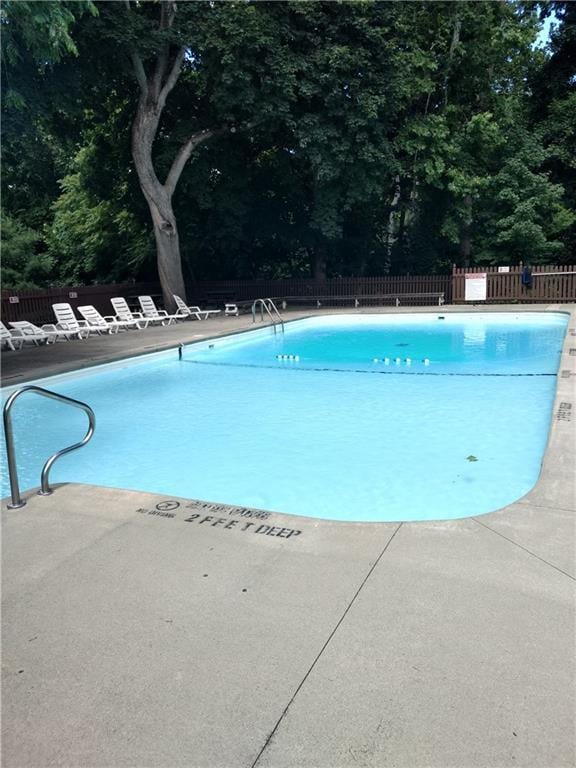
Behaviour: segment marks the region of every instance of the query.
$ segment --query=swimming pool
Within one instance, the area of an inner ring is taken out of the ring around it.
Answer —
[[[89,446],[60,460],[53,469],[52,482],[73,481],[128,488],[336,520],[415,520],[457,518],[489,512],[522,497],[536,482],[547,440],[561,348],[568,317],[565,313],[506,313],[326,316],[288,323],[284,335],[269,328],[187,346],[180,361],[175,350],[37,383],[90,404],[98,416],[96,434]],[[22,489],[38,485],[41,466],[49,454],[85,433],[85,417],[60,404],[31,397],[19,400],[13,414]],[[31,445],[21,439],[24,430],[36,436]]]

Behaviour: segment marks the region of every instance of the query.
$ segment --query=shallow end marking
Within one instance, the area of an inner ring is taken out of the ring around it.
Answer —
[[[293,528],[261,522],[269,519],[273,514],[272,512],[228,505],[197,501],[183,502],[170,499],[157,502],[154,506],[139,507],[134,511],[139,514],[165,519],[177,519],[181,522],[192,523],[198,526],[204,525],[209,528],[218,528],[222,530],[233,530],[237,532],[261,535],[284,539],[290,539],[301,536],[304,532],[301,528]]]
[[[568,401],[561,401],[558,406],[555,416],[555,421],[559,422],[564,421],[568,422],[572,421],[572,402]]]

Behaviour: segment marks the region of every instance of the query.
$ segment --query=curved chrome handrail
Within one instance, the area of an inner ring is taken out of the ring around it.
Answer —
[[[260,305],[261,321],[264,319],[264,310],[266,311],[272,323],[275,335],[276,333],[276,326],[278,321],[284,333],[284,321],[272,299],[268,298],[264,299],[257,299],[253,302],[252,309],[252,315],[253,323],[256,323],[256,307]],[[272,314],[272,310],[273,310],[278,319],[277,321]]]
[[[284,321],[275,303],[270,297],[264,300],[267,304],[270,310],[274,312],[283,328],[284,324]]]
[[[3,407],[3,416],[9,477],[10,481],[12,504],[8,504],[8,509],[21,508],[27,503],[21,498],[20,494],[10,411],[15,401],[23,394],[27,392],[32,392],[48,398],[63,402],[85,411],[88,417],[89,423],[88,431],[81,441],[58,451],[47,460],[41,472],[41,489],[37,494],[42,495],[50,495],[52,491],[49,484],[49,473],[56,460],[62,456],[85,445],[93,436],[95,429],[96,421],[94,412],[88,405],[82,402],[34,385],[28,385],[11,394]]]

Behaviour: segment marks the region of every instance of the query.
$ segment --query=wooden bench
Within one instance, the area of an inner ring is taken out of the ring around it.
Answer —
[[[282,297],[275,302],[285,310],[289,303],[298,304],[315,303],[318,309],[324,305],[352,303],[354,307],[366,306],[370,304],[381,304],[385,301],[393,301],[396,306],[401,306],[406,299],[434,299],[437,306],[442,306],[445,301],[445,292],[406,293],[399,292],[391,294],[357,295],[353,296],[302,296]]]
[[[412,293],[403,293],[400,292],[392,294],[380,295],[372,297],[368,296],[358,298],[372,299],[370,298],[395,300],[395,306],[400,306],[402,302],[407,299],[435,299],[438,306],[442,306],[445,302],[445,296],[444,292],[434,292]]]

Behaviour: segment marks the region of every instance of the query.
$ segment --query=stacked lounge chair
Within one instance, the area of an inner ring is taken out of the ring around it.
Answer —
[[[169,325],[175,322],[175,320],[184,320],[189,316],[182,313],[178,313],[170,315],[164,310],[158,310],[151,296],[139,296],[138,299],[144,315],[147,318],[153,323],[160,323],[163,325]]]
[[[12,331],[5,326],[3,322],[0,322],[0,341],[2,346],[5,346],[14,351],[21,348],[24,342],[21,334]]]
[[[138,296],[142,312],[131,311],[125,298],[117,297],[111,299],[114,314],[104,316],[92,305],[84,305],[76,308],[82,319],[78,319],[70,303],[62,303],[51,304],[57,322],[39,326],[29,321],[21,320],[9,322],[10,328],[0,321],[0,344],[14,351],[21,349],[27,341],[35,345],[52,344],[59,340],[87,339],[90,334],[110,334],[129,329],[145,329],[151,324],[171,325],[176,320],[184,320],[191,317],[202,321],[213,315],[219,314],[222,310],[205,310],[196,305],[187,306],[180,296],[174,296],[179,311],[173,315],[157,308],[151,296]]]
[[[19,333],[23,336],[24,341],[31,341],[36,345],[43,343],[54,343],[59,340],[63,339],[67,341],[71,338],[71,332],[57,329],[56,324],[45,324],[39,327],[32,323],[27,321],[13,321],[8,324]]]
[[[103,333],[116,333],[120,330],[125,330],[129,328],[139,328],[137,319],[127,320],[120,320],[112,316],[102,316],[98,310],[92,305],[78,306],[78,311],[85,320],[91,330]]]
[[[67,331],[73,337],[84,339],[88,337],[91,330],[85,320],[78,320],[75,315],[71,306],[69,303],[57,303],[52,305],[53,310],[57,320],[56,329]]]
[[[135,322],[137,328],[142,329],[147,328],[150,322],[150,318],[145,317],[142,312],[135,312],[131,311],[125,298],[121,297],[111,298],[111,303],[115,312],[114,319],[121,321]]]

